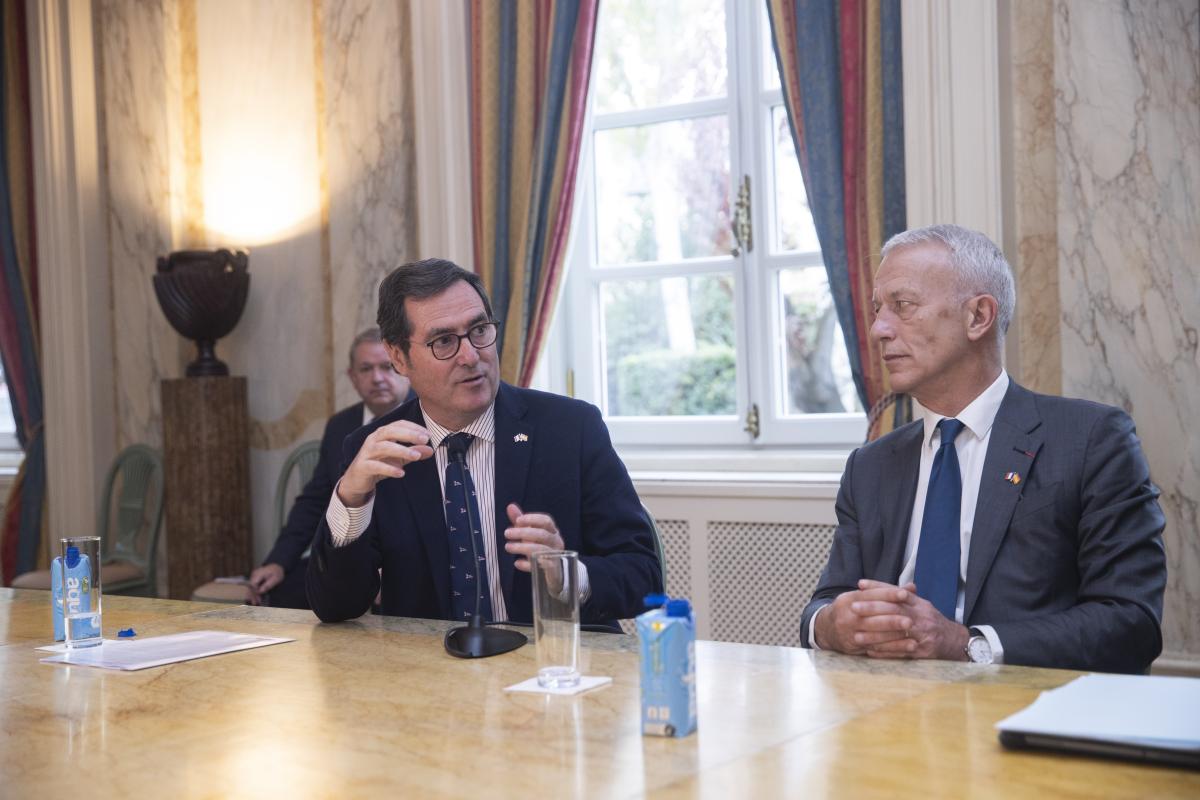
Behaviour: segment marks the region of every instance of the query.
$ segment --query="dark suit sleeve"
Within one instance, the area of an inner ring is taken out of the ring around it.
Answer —
[[[591,595],[581,609],[583,622],[604,622],[636,616],[644,611],[643,600],[645,595],[663,591],[660,566],[652,534],[630,477],[612,446],[607,429],[598,410],[588,405],[582,428],[581,455],[581,506],[583,545],[580,559],[587,567]]]
[[[1004,648],[1004,663],[1121,672],[1144,672],[1161,651],[1161,620],[1166,578],[1165,553],[1161,537],[1165,522],[1131,418],[1112,408],[1095,423],[1089,435],[1080,477],[1080,512],[1077,532],[1078,602],[1064,611],[1010,622],[979,621],[993,626]]]
[[[801,626],[801,644],[808,648],[810,636],[809,631],[813,615],[822,607],[831,603],[838,595],[857,588],[857,581],[864,577],[861,541],[853,482],[854,463],[858,450],[850,454],[843,473],[835,506],[838,522],[829,557],[812,598],[802,613]]]
[[[306,575],[306,592],[312,611],[324,622],[336,622],[360,617],[369,610],[380,586],[379,569],[382,563],[374,514],[366,530],[354,541],[341,547],[334,547],[325,513],[322,509]],[[339,479],[356,454],[365,436],[361,432],[347,440],[341,467],[337,474]]]
[[[310,479],[296,498],[274,546],[262,563],[278,563],[287,574],[296,568],[304,551],[310,546],[319,525],[323,518],[336,481],[337,467],[340,462],[343,438],[334,417],[327,422],[322,438],[319,453],[319,459]]]

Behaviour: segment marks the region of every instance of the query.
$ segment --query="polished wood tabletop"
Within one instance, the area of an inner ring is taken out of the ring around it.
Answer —
[[[440,638],[451,623],[373,616],[341,624],[322,625],[308,612],[110,596],[104,599],[104,632],[133,626],[141,637],[207,629],[295,638],[295,642],[135,672],[121,672],[38,663],[52,627],[46,591],[0,589],[0,797],[502,797],[877,797],[1200,797],[1200,772],[1078,757],[1004,751],[992,725],[1078,672],[936,662],[889,663],[789,648],[697,642],[698,732],[682,740],[641,736],[637,641],[622,635],[584,633],[580,657],[586,674],[612,676],[612,685],[572,698],[506,693],[502,689],[536,674],[533,646],[485,660],[463,661],[444,654]]]

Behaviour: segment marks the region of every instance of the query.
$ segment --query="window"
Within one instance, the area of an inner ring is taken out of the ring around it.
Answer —
[[[860,443],[865,429],[791,138],[763,4],[720,0],[607,0],[600,7],[592,81],[590,120],[579,178],[581,197],[566,294],[559,318],[575,380],[575,395],[599,404],[618,444],[767,444],[833,446]]]

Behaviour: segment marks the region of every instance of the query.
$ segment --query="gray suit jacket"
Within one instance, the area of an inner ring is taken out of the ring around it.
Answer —
[[[1160,624],[1167,569],[1161,535],[1165,522],[1131,418],[1118,409],[1086,401],[1035,394],[1012,381],[995,419],[983,468],[966,574],[965,625],[992,625],[1004,646],[1004,663],[1115,672],[1144,672],[1161,650]],[[839,524],[828,561],[813,596],[802,615],[802,641],[807,644],[812,614],[865,577],[894,584],[899,580],[917,484],[923,426],[919,420],[853,452],[846,465],[836,505]],[[1009,471],[1022,476],[1018,485],[1004,479]]]

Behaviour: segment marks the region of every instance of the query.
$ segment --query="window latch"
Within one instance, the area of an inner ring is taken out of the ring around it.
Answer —
[[[740,184],[735,205],[732,223],[732,230],[736,243],[731,254],[736,257],[744,252],[748,253],[753,251],[753,231],[750,186],[750,175],[744,175]]]
[[[751,435],[751,439],[757,439],[760,434],[760,418],[758,404],[752,403],[746,415],[746,424],[743,430]]]

